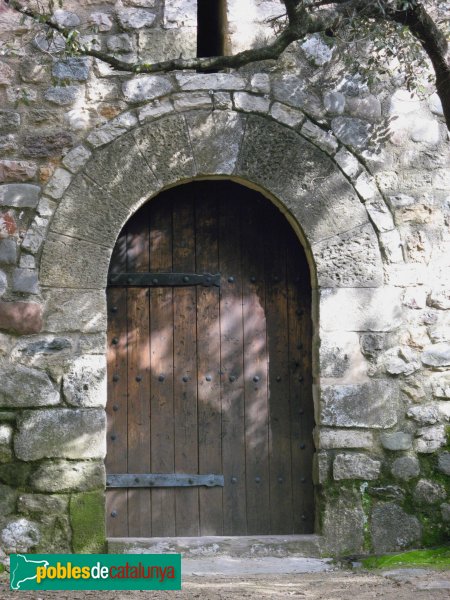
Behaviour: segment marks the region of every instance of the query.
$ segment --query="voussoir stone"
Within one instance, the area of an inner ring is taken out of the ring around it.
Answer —
[[[4,330],[21,335],[33,334],[41,332],[43,320],[42,321],[43,308],[40,304],[32,302],[0,302],[0,330]]]
[[[380,435],[380,439],[382,446],[386,449],[393,451],[407,450],[412,448],[412,434],[403,432],[384,432]]]
[[[185,91],[204,90],[238,90],[245,89],[246,85],[246,81],[240,75],[229,73],[219,73],[214,75],[208,74],[177,74],[176,78],[181,90]]]
[[[338,454],[335,459],[333,465],[333,476],[335,480],[354,479],[374,480],[378,478],[380,473],[381,463],[363,454],[352,453],[345,453],[343,454]]]
[[[334,385],[322,385],[321,417],[320,421],[322,425],[345,427],[364,427],[381,429],[392,427],[397,422],[397,393],[396,388],[386,381],[373,380],[369,382],[358,384]]]
[[[54,461],[45,461],[41,463],[35,472],[31,475],[31,485],[36,491],[43,492],[52,492],[85,491],[97,488],[104,488],[106,479],[104,462],[86,461],[68,461],[59,459]]]
[[[367,122],[360,119],[340,116],[333,119],[331,124],[333,132],[339,140],[347,146],[349,146],[356,150],[362,150],[368,145],[370,134],[370,126]]]
[[[21,460],[27,461],[48,458],[89,459],[94,458],[103,458],[105,454],[105,414],[103,409],[70,409],[60,408],[51,410],[24,411],[18,421],[14,444],[16,456]]]
[[[404,512],[400,507],[393,503],[377,504],[372,511],[372,540],[375,553],[381,553],[390,552],[406,548],[420,541],[422,532],[421,526],[419,520],[415,517]]]
[[[401,480],[406,481],[413,478],[417,477],[420,473],[420,465],[418,459],[415,457],[404,456],[406,457],[399,457],[393,462],[391,471],[394,477]]]
[[[168,77],[161,75],[139,75],[141,76],[136,76],[129,80],[124,82],[122,88],[123,93],[126,100],[131,103],[138,103],[154,99],[168,94],[173,91],[174,87],[172,83]]]
[[[0,406],[11,408],[34,407],[56,405],[60,402],[60,398],[59,393],[45,372],[18,365],[8,365],[0,368],[0,380],[2,383],[0,390]]]

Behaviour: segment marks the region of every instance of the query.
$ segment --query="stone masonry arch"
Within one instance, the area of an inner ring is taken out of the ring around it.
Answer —
[[[320,450],[324,448],[355,447],[346,443],[343,428],[383,429],[396,423],[396,399],[386,381],[368,378],[360,348],[358,331],[387,331],[400,322],[397,290],[384,286],[382,258],[370,208],[346,171],[343,148],[337,158],[338,143],[321,132],[307,135],[270,117],[229,110],[211,111],[195,110],[182,113],[172,112],[139,125],[131,113],[125,113],[110,124],[88,136],[93,152],[84,147],[75,148],[63,161],[70,172],[59,168],[47,188],[59,202],[43,247],[40,268],[40,281],[46,305],[44,319],[48,331],[106,332],[105,290],[110,255],[122,226],[143,203],[163,190],[199,178],[227,178],[257,189],[277,205],[293,226],[306,250],[313,279],[314,358],[316,431],[316,484],[323,484],[328,476],[329,467]],[[360,498],[345,490],[339,500],[317,507],[327,550],[332,552],[361,548],[364,534],[364,516]],[[79,409],[100,412],[106,401],[106,386],[101,383],[105,358],[101,343],[89,351],[71,370],[95,381]],[[100,425],[96,433],[97,441],[104,438],[104,430]],[[361,440],[373,434],[361,431]]]

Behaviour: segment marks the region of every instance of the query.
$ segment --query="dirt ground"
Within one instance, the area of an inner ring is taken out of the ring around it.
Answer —
[[[301,598],[307,600],[412,600],[448,600],[450,596],[450,571],[398,570],[387,576],[377,572],[335,570],[321,573],[296,574],[265,576],[227,577],[213,578],[202,576],[191,576],[184,578],[182,591],[162,592],[143,591],[139,592],[101,592],[97,591],[79,592],[13,592],[9,590],[9,580],[2,578],[0,582],[0,600],[10,600],[90,600],[100,598],[104,600],[142,600],[146,599],[163,600],[195,599],[210,600],[224,600],[273,598]]]

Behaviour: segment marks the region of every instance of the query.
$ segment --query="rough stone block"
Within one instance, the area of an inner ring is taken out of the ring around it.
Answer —
[[[418,459],[415,457],[406,456],[398,458],[393,462],[391,470],[392,474],[395,478],[400,480],[407,481],[411,479],[419,476],[420,472],[420,465]]]
[[[403,322],[400,301],[401,291],[393,287],[385,287],[381,288],[342,288],[322,289],[320,301],[321,327],[324,331],[372,331],[377,332],[390,331],[400,326]],[[335,318],[338,313],[339,319]]]
[[[94,12],[89,15],[89,20],[92,25],[97,29],[99,33],[103,33],[109,31],[113,27],[113,23],[110,17],[107,13],[99,12]]]
[[[187,58],[196,55],[196,27],[181,27],[174,29],[148,29],[139,31],[138,43],[138,47],[141,59],[145,62],[157,62],[180,56]]]
[[[384,432],[380,435],[380,439],[382,446],[386,449],[393,451],[408,450],[412,448],[412,435],[409,433],[398,431],[400,432]]]
[[[45,134],[32,134],[25,136],[23,142],[24,148],[23,155],[38,158],[53,157],[60,156],[73,146],[73,138],[71,134],[66,131],[57,131]]]
[[[320,375],[323,380],[328,378],[339,379],[339,383],[355,383],[368,380],[367,371],[367,363],[361,352],[359,342],[359,337],[357,333],[346,333],[342,332],[334,333],[329,332],[321,335],[320,344]]]
[[[399,263],[403,261],[403,253],[402,248],[403,244],[398,229],[391,230],[393,231],[384,232],[380,234],[380,241],[383,252],[389,263]]]
[[[10,461],[12,457],[12,442],[13,430],[11,425],[0,423],[0,463],[4,463]]]
[[[94,130],[88,135],[87,140],[92,146],[96,148],[112,141],[121,136],[132,128],[137,125],[137,119],[133,113],[129,112],[125,112],[108,122],[100,128]]]
[[[44,330],[57,333],[61,332],[80,331],[86,333],[102,332],[106,330],[106,299],[103,291],[91,290],[82,290],[76,291],[68,290],[48,289],[43,292],[45,301],[44,320]]]
[[[329,131],[325,131],[320,127],[308,120],[307,119],[301,129],[301,134],[313,142],[317,146],[329,154],[334,155],[338,148],[338,143],[333,134]]]
[[[16,112],[9,110],[0,110],[0,132],[4,133],[8,133],[13,131],[17,131],[20,127],[20,114]]]
[[[82,289],[103,289],[106,284],[106,276],[108,271],[111,251],[103,246],[61,235],[50,233],[45,244],[41,260],[41,285],[58,288],[64,287]]]
[[[77,86],[56,86],[48,89],[44,94],[44,98],[48,101],[59,106],[69,106],[75,103],[77,99],[81,98],[83,92],[82,89]]]
[[[417,353],[406,346],[396,346],[385,352],[382,358],[382,362],[387,372],[391,375],[403,375],[408,376],[420,369],[420,363],[418,359]]]
[[[39,251],[46,236],[47,231],[49,223],[49,219],[40,216],[36,216],[33,221],[26,233],[22,243],[22,250],[24,250],[35,254]]]
[[[393,230],[395,226],[392,215],[381,197],[376,197],[366,202],[365,205],[367,211],[377,231],[382,232],[387,232]]]
[[[0,239],[0,263],[9,265],[17,263],[17,243],[15,239]]]
[[[25,553],[29,552],[37,546],[41,538],[38,524],[25,518],[21,518],[17,519],[13,519],[8,521],[1,534],[2,548],[7,553]]]
[[[244,131],[244,119],[241,115],[234,113],[220,112],[207,113],[203,111],[198,113],[190,113],[186,118],[198,173],[207,174],[229,174],[233,173],[238,157]]]
[[[450,475],[450,452],[446,451],[447,452],[443,452],[438,455],[438,470],[446,475]]]
[[[104,488],[106,482],[105,467],[103,462],[89,461],[73,461],[58,460],[54,461],[45,461],[41,463],[31,477],[31,486],[36,490],[40,492],[64,492],[75,491],[79,492],[86,491],[98,488]]]
[[[177,0],[165,4],[164,13],[164,27],[178,27],[181,25],[189,25],[193,27],[197,25],[197,18],[196,3],[191,0]]]
[[[361,494],[357,490],[338,489],[336,494],[327,499],[323,519],[323,526],[322,530],[326,543],[327,551],[334,555],[361,554],[364,542],[364,528],[366,519],[361,502]]]
[[[37,294],[39,291],[38,276],[35,270],[29,269],[25,269],[17,268],[13,270],[12,279],[12,287],[13,291],[24,293],[33,294]]]
[[[155,119],[169,113],[173,112],[174,108],[172,102],[168,99],[163,99],[161,100],[157,99],[143,106],[138,113],[139,121],[142,123],[148,120]]]
[[[421,541],[422,530],[419,520],[415,517],[404,512],[400,507],[393,503],[377,504],[372,511],[372,538],[374,550],[377,553],[393,552],[410,547]]]
[[[25,182],[33,179],[37,172],[37,166],[35,162],[25,161],[8,160],[0,160],[0,183],[17,182]],[[0,192],[0,205],[4,204],[2,200],[2,195]]]
[[[323,425],[343,427],[358,427],[382,429],[392,427],[397,422],[397,407],[398,397],[396,389],[389,381],[373,380],[366,383],[354,384],[322,386],[322,396],[320,422]]]
[[[107,37],[106,43],[108,50],[113,53],[125,53],[133,51],[133,42],[131,36],[127,34],[119,34]]]
[[[316,446],[317,447],[324,450],[331,449],[347,448],[348,449],[369,449],[373,448],[373,433],[368,431],[349,430],[329,429],[320,428],[317,435]]]
[[[312,250],[317,267],[318,279],[319,286],[327,288],[340,287],[374,287],[381,286],[383,282],[383,268],[377,238],[371,225],[368,224],[312,245]]]
[[[433,395],[438,398],[450,399],[450,375],[443,374],[432,379],[432,385]]]
[[[306,88],[305,82],[302,78],[295,74],[284,74],[279,76],[274,76],[271,78],[272,84],[272,92],[275,100],[289,105],[296,108],[302,109],[309,115],[318,119],[322,119],[325,115],[325,111],[320,97]]]
[[[432,481],[421,478],[414,488],[413,497],[416,502],[420,504],[432,504],[444,501],[447,497],[446,491],[444,486]]]
[[[248,118],[236,173],[272,192],[276,196],[283,199],[289,209],[301,224],[311,244],[348,230],[349,217],[355,227],[367,222],[367,214],[353,190],[342,174],[325,154],[295,132],[289,130],[277,123],[251,114]],[[321,186],[316,185],[320,179]]]
[[[427,304],[432,307],[443,310],[450,310],[450,291],[445,287],[441,287],[443,288],[432,289],[429,296],[427,300]]]
[[[159,180],[165,185],[191,177],[195,174],[195,167],[189,137],[184,119],[178,115],[165,117],[153,123],[148,124],[133,132],[137,144],[153,173],[157,174]]]
[[[141,29],[145,27],[150,27],[155,23],[156,17],[155,13],[149,10],[138,8],[123,8],[116,11],[118,20],[122,28],[126,30],[130,30]]]
[[[327,113],[335,115],[340,115],[344,112],[346,99],[345,95],[340,92],[326,92],[323,97],[324,106]]]
[[[0,390],[0,406],[11,408],[34,407],[57,405],[60,401],[59,393],[45,372],[40,371],[19,365],[13,365],[11,364],[0,367],[0,380],[3,382]]]
[[[351,97],[347,97],[346,102],[346,109],[352,117],[360,118],[366,120],[377,120],[381,118],[381,104],[379,99],[372,95],[370,95],[363,98]]]
[[[306,117],[301,111],[291,107],[278,102],[274,102],[271,107],[270,114],[273,118],[283,124],[293,128],[297,127],[303,123]]]
[[[99,553],[104,552],[106,540],[105,521],[105,503],[103,491],[94,491],[71,495],[70,503],[70,521],[73,534],[72,541],[74,553]]]
[[[440,415],[438,407],[434,405],[430,404],[428,405],[424,405],[414,406],[410,407],[407,411],[407,417],[411,418],[421,425],[433,425],[439,421]]]
[[[14,445],[16,456],[21,460],[29,461],[55,457],[59,458],[78,459],[101,458],[105,457],[105,414],[103,409],[70,409],[60,408],[51,410],[24,411],[18,421],[18,430],[15,436]]]
[[[0,62],[0,85],[9,85],[12,81],[14,77],[14,72],[9,65],[3,62]]]
[[[80,407],[98,407],[106,405],[106,360],[104,356],[97,356],[84,356],[74,359],[70,368],[63,378],[63,387],[62,389],[64,398],[69,406]]]
[[[89,78],[90,64],[89,59],[85,57],[73,57],[65,59],[59,60],[54,63],[52,70],[53,77],[59,80],[81,81],[85,81]]]
[[[433,453],[446,443],[445,427],[442,425],[435,425],[435,426],[419,428],[416,434],[416,438],[414,441],[414,450],[419,453]]]
[[[16,220],[16,216],[13,210],[8,210],[0,212],[0,235],[2,238],[6,237],[11,236],[17,233],[18,224]]]
[[[30,184],[7,184],[5,185],[0,185],[0,206],[7,206],[17,208],[35,208],[38,204],[40,192],[41,191],[39,186]]]
[[[363,454],[349,453],[338,454],[335,459],[333,465],[333,476],[335,480],[357,479],[370,480],[374,480],[378,478],[380,473],[381,463],[378,461],[374,460]]]
[[[236,92],[233,96],[234,101],[235,109],[239,111],[248,112],[260,113],[264,114],[268,112],[270,106],[270,102],[269,98],[252,94],[245,92]]]
[[[424,348],[423,353],[422,351],[421,359],[424,365],[437,368],[450,366],[450,343],[446,342],[441,342],[436,344],[430,345]]]
[[[185,91],[202,90],[242,90],[246,88],[246,81],[240,75],[229,73],[218,73],[216,74],[176,74],[176,78],[181,90]]]
[[[41,305],[33,302],[0,302],[0,330],[4,330],[21,335],[31,334],[40,332],[42,328],[42,314],[43,310]]]

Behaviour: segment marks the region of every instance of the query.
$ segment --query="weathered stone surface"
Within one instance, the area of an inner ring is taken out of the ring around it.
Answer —
[[[326,541],[326,546],[328,551],[333,554],[340,555],[345,555],[355,553],[359,554],[362,550],[364,541],[364,526],[366,518],[361,503],[361,496],[359,491],[348,490],[343,488],[339,490],[337,495],[329,498],[325,508],[323,520],[323,527],[322,531]]]
[[[339,116],[332,120],[331,126],[336,137],[344,144],[356,150],[363,150],[368,144],[370,133],[370,127],[368,123],[359,119]]]
[[[0,302],[0,330],[6,330],[21,335],[31,334],[40,332],[42,328],[42,305],[31,302]]]
[[[44,246],[41,261],[41,285],[59,288],[63,287],[85,289],[103,289],[106,284],[106,275],[108,270],[110,257],[110,250],[102,246],[69,237],[50,233]]]
[[[359,174],[361,172],[362,166],[354,155],[343,148],[342,148],[335,154],[334,158],[342,170],[346,175],[352,179],[356,178]]]
[[[365,205],[367,211],[377,231],[382,232],[387,232],[394,229],[395,226],[392,215],[381,197],[379,196],[366,202]]]
[[[125,53],[133,51],[133,44],[131,36],[127,34],[120,34],[116,35],[108,36],[106,44],[109,51],[115,53]]]
[[[375,553],[382,553],[400,550],[407,548],[420,541],[422,533],[421,525],[417,518],[404,512],[400,507],[393,503],[380,504],[375,506],[372,512],[372,540]]]
[[[48,89],[44,94],[44,98],[50,102],[59,106],[69,106],[75,103],[77,99],[81,98],[82,91],[79,87],[75,86],[56,86]]]
[[[14,72],[9,65],[3,62],[0,62],[0,85],[7,85],[11,83],[14,77]]]
[[[68,290],[48,289],[43,292],[45,301],[44,320],[44,330],[51,332],[62,332],[79,331],[87,333],[101,332],[106,330],[106,303],[104,291],[90,290],[84,290],[76,291]]]
[[[16,455],[21,461],[38,460],[44,458],[61,458],[78,459],[103,458],[105,454],[105,412],[101,409],[68,409],[62,408],[57,410],[24,411],[18,422],[18,431],[15,436],[14,445]]]
[[[9,132],[18,130],[20,126],[20,114],[16,112],[9,110],[0,110],[0,132],[5,133],[9,133]]]
[[[55,357],[57,362],[62,357],[72,355],[74,348],[74,341],[64,337],[58,337],[46,335],[46,336],[33,337],[31,342],[29,338],[23,338],[18,341],[11,354],[12,359],[28,366],[34,365],[41,367],[48,365],[50,360]]]
[[[62,162],[67,169],[73,173],[78,172],[86,163],[92,155],[91,151],[83,146],[81,145],[75,148],[66,154],[62,161]]]
[[[48,229],[49,219],[38,216],[36,216],[33,221],[31,225],[27,231],[22,244],[22,249],[31,253],[36,254],[40,249],[45,238]]]
[[[1,500],[0,507],[0,518],[10,515],[15,513],[17,498],[17,491],[11,487],[4,485],[0,485],[0,496]]]
[[[157,174],[158,180],[165,184],[174,183],[193,176],[195,172],[195,166],[188,134],[184,119],[180,116],[173,115],[149,124],[133,132],[139,149],[144,156],[153,173]]]
[[[241,90],[246,88],[246,82],[240,75],[229,73],[218,73],[216,74],[176,74],[176,78],[181,90],[185,91],[200,90]]]
[[[89,461],[81,462],[73,461],[58,460],[54,461],[43,461],[31,477],[31,486],[36,490],[40,492],[62,492],[76,491],[80,492],[98,488],[104,488],[106,480],[105,469],[103,462]]]
[[[433,395],[438,398],[450,399],[450,375],[443,375],[432,380],[432,385]]]
[[[157,99],[143,106],[139,111],[138,116],[141,123],[145,122],[146,120],[155,119],[159,117],[174,111],[173,103],[168,99]]]
[[[338,143],[333,134],[329,131],[325,131],[320,127],[308,120],[306,120],[301,129],[301,134],[313,142],[317,146],[329,154],[333,155],[338,148]]]
[[[143,30],[139,31],[138,42],[138,49],[142,59],[147,62],[157,62],[165,60],[170,56],[179,56],[188,57],[196,55],[196,38],[195,29],[188,27],[182,27],[174,29],[160,29],[156,28]]]
[[[207,92],[194,92],[190,93],[173,94],[172,98],[175,110],[182,112],[193,109],[212,109],[213,104],[212,95]]]
[[[197,18],[196,7],[191,0],[178,0],[175,2],[166,3],[164,10],[164,27],[178,27],[181,25],[197,26]],[[137,0],[137,2],[144,2],[149,0]],[[136,3],[136,0],[132,1]]]
[[[129,212],[118,199],[110,193],[95,186],[92,182],[80,174],[75,177],[58,208],[52,223],[52,230],[58,233],[78,237],[85,240],[103,244],[113,246],[119,231],[129,215]],[[88,174],[95,172],[95,163],[90,162]],[[132,169],[128,176],[130,177],[136,172]],[[83,198],[83,204],[78,203],[79,198]],[[115,176],[120,178],[120,173],[115,172]]]
[[[385,486],[369,486],[367,489],[367,493],[372,496],[376,498],[380,498],[384,500],[403,500],[405,495],[404,490],[400,486],[396,485],[387,485]]]
[[[393,287],[384,287],[380,288],[341,288],[321,289],[320,297],[321,328],[326,331],[370,331],[379,332],[392,330],[401,325],[403,321],[400,303],[400,290]],[[338,313],[340,318],[335,318]]]
[[[60,131],[39,135],[33,134],[25,136],[23,143],[24,143],[24,155],[32,157],[43,157],[60,156],[73,145],[73,136],[65,131]]]
[[[306,118],[304,114],[300,111],[296,109],[278,102],[274,102],[272,106],[270,111],[270,115],[275,119],[281,123],[290,127],[296,127],[302,124]]]
[[[316,447],[320,448],[324,450],[338,448],[371,449],[373,446],[373,433],[368,431],[349,430],[327,429],[322,428],[317,432],[316,441]]]
[[[414,406],[410,407],[407,411],[407,416],[413,419],[421,425],[432,425],[438,422],[440,416],[439,411],[437,406],[431,404],[429,405],[424,405]]]
[[[302,109],[309,115],[316,118],[321,119],[326,115],[320,97],[308,89],[303,79],[294,74],[286,73],[280,76],[274,76],[271,80],[274,99],[294,107]]]
[[[137,8],[124,8],[116,10],[117,17],[122,28],[126,30],[141,29],[145,27],[150,27],[154,24],[156,17],[155,13],[145,9]]]
[[[420,453],[432,453],[444,445],[446,441],[445,428],[443,425],[434,425],[436,426],[420,428],[417,432],[415,441],[414,439],[414,449]]]
[[[54,199],[60,199],[64,193],[71,181],[72,175],[66,170],[61,168],[57,168],[49,182],[45,188],[45,194],[50,197]]]
[[[446,451],[448,452],[443,452],[438,455],[438,470],[445,474],[450,476],[450,452]]]
[[[126,101],[133,103],[138,103],[154,99],[158,97],[163,96],[173,91],[174,87],[172,83],[168,77],[161,75],[139,75],[123,83],[122,89]]]
[[[432,367],[446,367],[450,366],[450,343],[446,342],[443,342],[431,345],[424,348],[421,358],[424,365]]]
[[[346,102],[346,108],[351,116],[367,120],[377,120],[381,118],[381,104],[379,99],[372,95],[370,95],[363,98],[347,97]]]
[[[21,254],[20,259],[19,266],[22,268],[31,269],[35,269],[36,267],[36,262],[35,257],[29,254]]]
[[[0,183],[17,182],[23,182],[31,180],[34,178],[37,172],[37,167],[36,163],[27,161],[5,160],[0,160]],[[0,204],[1,200],[1,194],[0,197]]]
[[[322,425],[345,427],[364,427],[381,429],[392,427],[397,422],[397,391],[389,382],[373,380],[369,382],[360,384],[332,385],[326,385],[322,387],[321,417],[320,421]]]
[[[371,225],[368,224],[313,245],[312,251],[316,261],[319,285],[326,288],[341,287],[375,287],[383,284],[383,270],[377,238]]]
[[[6,264],[10,265],[12,264],[16,264],[17,260],[17,244],[15,239],[10,239],[0,239],[0,264]]]
[[[378,461],[374,460],[363,454],[351,453],[345,453],[343,454],[338,454],[335,459],[333,465],[333,476],[335,480],[355,479],[374,480],[378,478],[380,473],[381,463]]]
[[[0,406],[13,408],[46,406],[57,405],[60,401],[59,392],[55,388],[46,373],[23,366],[10,364],[0,367],[0,376],[2,383],[0,391]]]
[[[38,276],[35,270],[17,268],[13,270],[12,279],[12,289],[17,292],[33,294],[37,294],[39,291]]]
[[[105,406],[106,402],[106,360],[104,356],[97,356],[84,356],[76,358],[73,362],[69,371],[63,376],[63,394],[64,398],[69,405],[77,407],[96,407]]]
[[[417,484],[414,489],[413,497],[416,502],[422,504],[433,504],[445,500],[447,496],[444,486],[429,480],[421,479]]]
[[[4,528],[1,534],[2,548],[8,553],[27,553],[38,545],[41,537],[39,530],[38,524],[22,517],[18,519],[10,520]]]
[[[329,477],[329,463],[328,456],[327,452],[319,452],[314,452],[313,459],[313,482],[315,485],[319,485],[323,484],[328,481]]]
[[[107,13],[99,12],[95,12],[90,14],[89,19],[93,26],[97,28],[98,32],[103,33],[109,31],[113,25],[112,21],[110,17]]]
[[[324,42],[320,34],[312,34],[307,40],[300,45],[300,47],[308,58],[317,66],[322,66],[326,64],[331,60],[333,53],[333,48],[332,48]]]
[[[66,10],[58,9],[53,12],[52,20],[58,25],[63,28],[71,28],[78,27],[81,23],[81,21],[77,14]]]
[[[343,93],[337,92],[325,92],[323,99],[324,105],[327,113],[336,115],[340,115],[344,112],[346,99]]]
[[[12,450],[11,446],[12,444],[12,440],[13,430],[11,426],[7,424],[1,423],[0,426],[0,463],[10,462],[9,461],[12,457]]]
[[[33,208],[37,206],[39,200],[40,190],[40,186],[29,184],[7,184],[5,185],[0,185],[0,206],[6,206],[18,208]]]
[[[394,477],[401,480],[406,481],[419,476],[420,472],[420,465],[418,459],[415,457],[406,456],[404,457],[400,457],[395,460],[392,465],[391,472]]]
[[[250,83],[250,87],[253,92],[264,94],[270,94],[270,76],[266,73],[255,73],[251,78]]]
[[[189,114],[186,118],[198,173],[207,174],[229,174],[233,173],[238,158],[241,141],[243,136],[245,119],[240,115],[235,113],[221,112],[208,113],[203,111]]]
[[[268,112],[270,104],[269,98],[252,94],[245,92],[236,92],[233,96],[235,108],[240,111],[247,112],[263,113],[264,114]]]
[[[362,353],[366,356],[370,358],[376,357],[385,347],[386,343],[384,335],[372,333],[367,334],[362,334],[360,337],[360,342]]]
[[[450,309],[450,291],[445,288],[438,288],[432,290],[427,300],[427,304],[432,307],[444,310]]]
[[[394,229],[394,230],[381,233],[379,238],[383,252],[387,259],[391,263],[399,263],[403,261],[402,242],[400,235],[398,230]]]
[[[397,346],[390,349],[384,353],[382,360],[387,373],[391,375],[402,375],[409,376],[418,370],[421,366],[416,353],[408,347]]]
[[[0,135],[0,152],[4,154],[11,153],[9,152],[17,151],[18,145],[17,136],[12,134],[8,134],[4,135]]]
[[[399,431],[397,432],[384,432],[380,435],[380,439],[382,446],[386,449],[393,451],[407,450],[412,448],[412,434],[400,431]]]
[[[30,516],[42,516],[46,514],[61,515],[65,515],[68,508],[68,502],[69,500],[67,496],[57,495],[31,494],[21,494],[18,500],[18,512],[21,514],[26,514]]]
[[[367,222],[367,214],[350,185],[327,156],[302,137],[279,124],[262,118],[252,114],[248,119],[236,173],[263,187],[282,199],[287,207],[300,222],[310,243],[324,239],[348,230],[348,214],[352,213],[352,223],[355,227]],[[316,184],[317,180],[321,181],[320,189]]]
[[[90,67],[89,59],[85,57],[74,57],[70,58],[59,60],[53,64],[52,73],[53,77],[59,80],[82,81],[86,81],[89,75]]]
[[[114,140],[128,131],[137,124],[137,119],[133,113],[129,112],[125,112],[110,121],[101,127],[92,131],[87,137],[87,141],[96,148],[106,144]]]
[[[6,291],[8,283],[6,274],[2,271],[0,269],[0,297],[2,297]]]

